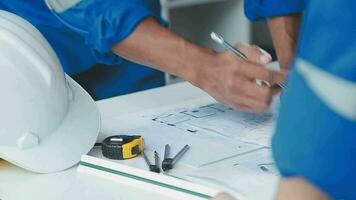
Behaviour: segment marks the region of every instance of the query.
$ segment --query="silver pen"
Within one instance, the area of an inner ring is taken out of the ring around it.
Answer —
[[[244,54],[240,51],[234,47],[230,44],[225,41],[223,37],[219,35],[214,32],[211,33],[211,38],[216,42],[221,45],[227,50],[231,51],[232,52],[239,57],[245,60],[247,60],[248,59],[245,54]]]
[[[248,60],[247,56],[237,49],[230,44],[225,41],[223,37],[214,32],[212,32],[210,36],[211,36],[212,40],[213,40],[219,44],[227,50],[233,53],[244,60]],[[284,83],[280,83],[276,84],[278,85],[283,89],[285,89],[285,87]],[[264,81],[263,82],[270,86],[270,84],[268,82]],[[258,79],[257,82],[259,82]]]

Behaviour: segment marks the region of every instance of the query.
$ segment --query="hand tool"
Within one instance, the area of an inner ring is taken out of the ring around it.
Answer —
[[[163,171],[166,171],[172,169],[173,167],[180,158],[188,151],[190,147],[189,145],[185,145],[173,158],[169,158],[170,146],[171,145],[167,144],[165,145],[164,160],[162,162],[162,167]]]
[[[160,173],[159,160],[159,156],[157,152],[155,150],[154,155],[155,164],[153,165],[151,164],[148,158],[145,153],[146,152],[143,152],[143,156],[145,161],[149,168],[149,169],[151,172]]]

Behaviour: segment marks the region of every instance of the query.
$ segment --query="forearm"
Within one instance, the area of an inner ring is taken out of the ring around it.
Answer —
[[[281,67],[287,69],[289,68],[295,53],[300,24],[301,18],[301,14],[292,15],[277,17],[270,18],[267,20],[268,24],[276,51]]]
[[[152,18],[148,18],[140,23],[136,29],[127,39],[113,47],[113,51],[120,56],[132,61],[164,71],[181,77],[191,81],[195,79],[194,75],[197,74],[192,70],[196,70],[211,58],[212,51],[199,47],[185,40],[181,37],[163,27]]]
[[[282,179],[277,193],[277,200],[297,200],[301,199],[306,200],[329,200],[328,196],[303,179],[299,178],[289,178],[287,179]]]
[[[262,66],[270,61],[271,57],[262,51],[255,47],[241,44],[237,46],[249,59],[246,61],[227,51],[219,53],[198,46],[185,40],[179,36],[159,25],[154,19],[148,18],[140,23],[133,33],[127,38],[112,48],[113,52],[129,60],[167,72],[178,76],[188,81],[206,91],[217,100],[221,102],[246,111],[262,112],[267,109],[274,93],[274,88],[262,87],[258,86],[255,82],[256,79],[265,80],[273,85],[284,81],[284,74],[279,72],[270,71]]]

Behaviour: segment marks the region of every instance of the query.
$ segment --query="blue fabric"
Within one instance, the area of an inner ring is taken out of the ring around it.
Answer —
[[[300,47],[298,50],[298,55],[311,63],[320,67],[329,72],[348,80],[356,82],[356,40],[354,39],[356,34],[356,25],[355,20],[356,15],[355,11],[356,7],[356,1],[350,0],[330,0],[322,4],[317,5],[314,1],[308,5],[308,9],[305,15],[304,21],[302,26],[303,30],[300,40]]]
[[[305,7],[306,1],[307,0],[245,0],[244,7],[246,16],[251,20],[255,21],[264,20],[264,19],[276,16],[281,16],[304,12],[303,11]]]
[[[355,122],[349,121],[335,113],[326,106],[320,100],[307,86],[304,79],[295,71],[293,71],[289,80],[289,84],[283,98],[276,132],[272,141],[272,145],[273,155],[279,170],[284,177],[302,177],[306,180],[332,197],[338,199],[356,199],[356,194],[355,190],[356,186],[356,138],[355,134],[356,126]]]
[[[86,72],[80,74],[73,77],[76,81],[84,87],[92,95],[94,99],[99,99],[108,98],[112,96],[116,96],[121,94],[125,94],[138,91],[160,86],[164,84],[164,78],[162,77],[162,73],[140,65],[134,65],[130,62],[123,60],[119,67],[114,66],[98,65],[95,66],[91,69]],[[116,78],[118,77],[126,77],[124,78]],[[129,82],[131,84],[126,84]],[[106,87],[109,85],[111,87]]]
[[[106,77],[99,75],[101,81],[89,84],[91,88],[85,88],[97,99],[101,99],[154,87],[161,86],[164,84],[164,73],[127,61],[111,52],[111,48],[116,44],[128,37],[142,20],[148,17],[154,17],[163,23],[163,21],[160,17],[160,7],[159,0],[83,0],[72,7],[58,14],[67,23],[71,24],[84,30],[84,33],[70,28],[52,14],[45,4],[43,0],[2,0],[0,3],[0,8],[16,14],[26,19],[39,29],[52,46],[57,54],[66,73],[73,76],[87,71],[97,64],[102,64],[109,65],[107,70],[112,72],[108,78],[121,83],[112,85],[112,81],[103,81]],[[143,80],[147,80],[147,85],[137,84]],[[110,67],[120,68],[115,70],[109,69]],[[148,80],[149,76],[155,80]]]
[[[310,89],[305,80],[296,70],[292,70],[288,85],[282,100],[281,108],[278,123],[272,144],[274,157],[281,174],[286,177],[297,176],[302,177],[334,198],[339,199],[356,199],[356,123],[340,116],[324,104],[318,96]],[[297,56],[321,69],[346,80],[356,82],[356,41],[354,37],[356,33],[356,23],[352,20],[356,19],[356,2],[352,0],[330,0],[322,3],[318,1],[310,1],[306,8],[301,33]]]

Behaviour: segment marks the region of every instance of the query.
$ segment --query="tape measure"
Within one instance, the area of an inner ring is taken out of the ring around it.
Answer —
[[[120,160],[129,159],[138,156],[144,149],[144,141],[143,137],[136,135],[132,136],[126,135],[115,135],[117,136],[112,136],[105,139],[102,143],[102,153],[104,157],[111,159]]]

